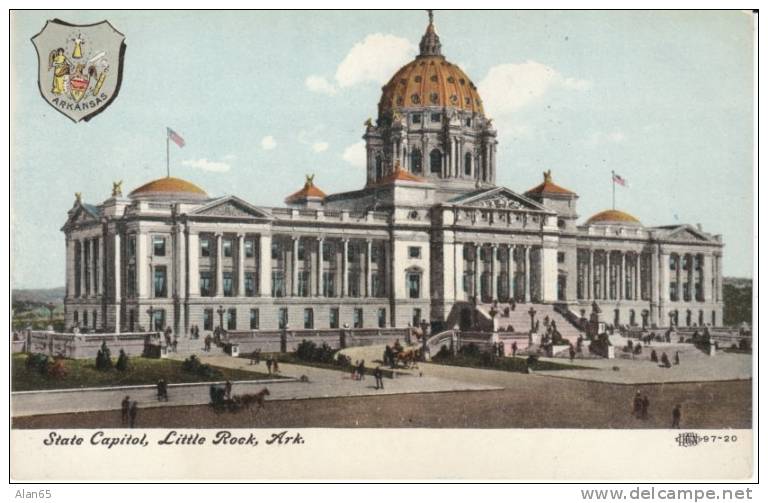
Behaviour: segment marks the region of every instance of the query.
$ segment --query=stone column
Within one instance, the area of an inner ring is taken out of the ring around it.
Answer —
[[[85,280],[87,264],[86,259],[87,255],[85,250],[87,241],[84,239],[79,239],[80,247],[80,257],[79,269],[77,273],[80,275],[80,297],[86,297],[87,295],[86,283]]]
[[[66,238],[66,296],[69,300],[75,296],[75,277],[77,273],[75,269],[75,248],[76,240],[72,239],[68,235]]]
[[[245,297],[245,237],[242,233],[237,235],[237,297]]]
[[[498,299],[498,279],[499,269],[498,250],[498,246],[495,242],[491,247],[491,251],[492,255],[491,260],[491,300]]]
[[[711,254],[704,254],[703,257],[702,269],[703,273],[702,278],[702,284],[703,298],[704,302],[712,302],[713,284],[713,276],[712,272],[713,264]]]
[[[104,275],[105,266],[104,268],[105,261],[106,245],[106,241],[104,237],[100,237],[98,240],[98,247],[99,251],[97,263],[96,267],[97,275],[96,279],[97,281],[97,294],[100,298],[104,295],[105,273]]]
[[[272,247],[272,235],[262,233],[259,237],[259,295],[263,297],[267,297],[271,296],[272,272],[272,255],[271,251]]]
[[[365,273],[365,297],[373,297],[372,286],[372,242],[371,238],[366,240]]]
[[[676,285],[677,301],[681,301],[683,299],[682,290],[682,273],[681,269],[682,261],[682,256],[678,252],[676,263]]]
[[[619,269],[619,273],[617,276],[618,285],[617,286],[617,295],[619,300],[625,299],[626,279],[626,267],[625,252],[622,251],[620,255]]]
[[[524,249],[525,271],[525,287],[524,302],[527,303],[531,302],[531,263],[530,256],[531,246],[525,246]]]
[[[342,258],[341,262],[342,266],[341,274],[342,278],[341,293],[341,297],[346,297],[348,294],[348,274],[349,262],[348,258],[349,240],[347,237],[342,240]]]
[[[298,258],[299,238],[294,235],[291,239],[291,260],[290,267],[291,279],[290,296],[295,297],[298,295]]]
[[[594,297],[594,253],[595,253],[593,249],[588,249],[588,253],[589,257],[588,264],[587,277],[588,281],[587,290],[587,294],[586,299],[591,301]]]
[[[635,265],[633,285],[634,294],[633,297],[634,300],[640,300],[640,293],[641,261],[640,259],[641,255],[640,251],[635,254]]]
[[[188,272],[187,293],[188,297],[195,297],[199,296],[199,257],[200,253],[199,242],[199,234],[189,231],[188,230],[187,235],[186,244],[188,261]]]
[[[215,269],[216,273],[215,282],[215,293],[216,297],[223,297],[223,265],[222,260],[223,256],[222,249],[222,243],[223,237],[221,233],[217,233],[215,236],[216,244],[216,265]]]
[[[507,249],[507,284],[508,300],[514,299],[514,278],[515,272],[514,253],[515,245],[509,245]]]
[[[688,274],[687,273],[688,289],[688,301],[695,301],[694,276],[694,254],[687,254]]]
[[[136,277],[138,298],[145,299],[149,297],[151,274],[150,268],[148,265],[148,236],[146,232],[139,231],[136,235]],[[140,323],[142,315],[139,308],[137,311],[137,322]]]
[[[317,246],[316,269],[316,288],[315,295],[319,297],[323,295],[323,267],[324,263],[323,256],[324,240],[321,236],[317,240]]]
[[[723,300],[722,293],[723,276],[722,273],[722,255],[715,255],[716,262],[716,266],[715,271],[716,271],[715,280],[716,301],[719,302]]]
[[[474,244],[475,250],[474,272],[473,293],[477,298],[478,304],[481,300],[481,274],[482,252],[482,245],[477,243]]]
[[[116,230],[114,235],[113,266],[113,284],[112,286],[114,290],[114,313],[115,323],[114,332],[118,334],[121,330],[121,266],[121,236]]]

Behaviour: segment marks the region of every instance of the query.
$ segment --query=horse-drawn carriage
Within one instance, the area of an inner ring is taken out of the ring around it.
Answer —
[[[264,388],[257,393],[251,394],[243,394],[228,396],[227,391],[225,386],[212,384],[209,389],[211,404],[215,412],[220,413],[226,411],[236,413],[246,409],[252,412],[254,405],[259,409],[264,407],[265,396],[270,395],[268,388]]]

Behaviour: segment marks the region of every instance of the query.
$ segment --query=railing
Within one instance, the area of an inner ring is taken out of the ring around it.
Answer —
[[[572,311],[570,309],[566,304],[554,304],[553,306],[554,310],[564,318],[575,328],[581,332],[585,332],[586,328],[584,325],[585,319],[581,317]]]

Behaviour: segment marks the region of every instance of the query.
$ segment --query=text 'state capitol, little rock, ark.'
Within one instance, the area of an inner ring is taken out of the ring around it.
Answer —
[[[497,135],[473,80],[443,56],[439,37],[431,20],[419,45],[419,55],[396,72],[382,90],[376,122],[366,121],[364,135],[367,154],[366,186],[351,192],[325,194],[309,176],[303,188],[285,198],[286,207],[268,208],[249,200],[247,195],[214,197],[189,181],[168,177],[146,183],[124,197],[118,188],[101,204],[87,204],[78,196],[62,229],[66,236],[66,326],[105,332],[126,332],[170,328],[182,338],[192,329],[252,330],[405,327],[430,321],[433,332],[458,326],[466,331],[489,316],[495,302],[517,307],[490,319],[498,330],[527,330],[529,309],[566,322],[588,317],[596,303],[608,324],[647,327],[722,325],[722,239],[693,225],[646,226],[627,212],[609,209],[579,222],[576,193],[558,185],[547,171],[541,184],[522,193],[497,185]]]

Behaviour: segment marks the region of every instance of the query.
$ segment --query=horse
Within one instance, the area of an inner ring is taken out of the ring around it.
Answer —
[[[271,395],[267,388],[263,388],[262,390],[255,394],[251,394],[235,395],[232,400],[241,407],[251,410],[251,409],[255,403],[259,409],[264,407],[265,396]]]
[[[421,355],[421,350],[417,348],[408,348],[404,349],[395,355],[395,359],[398,363],[402,364],[404,368],[411,368],[415,367],[420,359]]]

